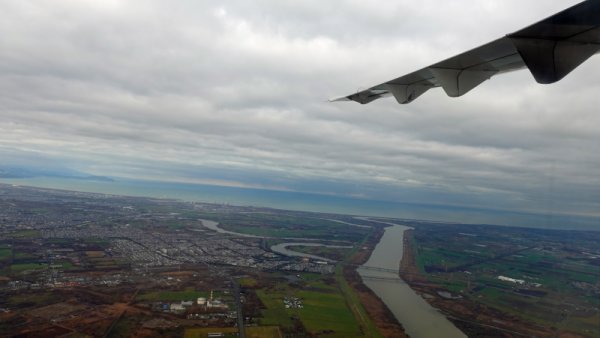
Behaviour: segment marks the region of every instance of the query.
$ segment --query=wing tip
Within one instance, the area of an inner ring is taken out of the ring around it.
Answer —
[[[328,99],[328,102],[336,102],[347,101],[351,101],[351,99],[347,96],[342,96],[340,97],[336,97]]]

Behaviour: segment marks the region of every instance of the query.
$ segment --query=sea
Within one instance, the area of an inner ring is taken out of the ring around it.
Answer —
[[[600,218],[554,214],[550,212],[546,214],[539,214],[498,210],[416,203],[407,203],[297,192],[196,184],[120,179],[109,181],[48,177],[14,179],[0,178],[0,183],[55,189],[130,196],[176,199],[186,201],[261,207],[290,210],[395,218],[410,220],[419,220],[471,224],[487,224],[539,228],[600,231]]]

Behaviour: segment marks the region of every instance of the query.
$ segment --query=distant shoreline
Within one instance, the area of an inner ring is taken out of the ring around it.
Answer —
[[[123,196],[167,199],[214,204],[223,204],[308,212],[395,218],[403,220],[421,220],[432,222],[471,224],[483,224],[543,229],[599,231],[600,218],[584,216],[543,215],[493,210],[485,210],[446,206],[413,204],[359,199],[346,197],[295,192],[266,190],[250,188],[239,188],[208,185],[127,180],[106,181],[48,178],[26,179],[12,179],[0,178],[0,183],[13,184],[41,188]]]

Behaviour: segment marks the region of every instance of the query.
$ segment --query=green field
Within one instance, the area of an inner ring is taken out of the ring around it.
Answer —
[[[45,269],[49,266],[47,264],[37,263],[27,263],[23,264],[12,264],[9,269],[13,272],[21,272],[29,270],[38,270]]]
[[[273,294],[270,290],[257,290],[257,295],[266,308],[262,312],[263,317],[260,321],[260,325],[271,325],[280,326],[284,328],[290,328],[294,326],[291,318],[291,314],[286,311],[283,301],[284,293]]]
[[[6,305],[10,307],[15,307],[26,306],[31,307],[33,303],[33,305],[37,306],[41,306],[57,302],[61,300],[61,295],[56,293],[50,292],[36,292],[32,293],[22,293],[8,297]]]
[[[294,318],[298,318],[307,331],[313,334],[318,334],[322,337],[363,337],[359,326],[343,295],[336,286],[327,284],[320,279],[307,282],[302,289],[290,287],[287,283],[278,283],[273,288],[257,290],[257,294],[266,308],[262,313],[263,317],[260,321],[261,325],[276,325],[286,329],[292,329],[294,325]],[[303,308],[286,308],[283,301],[285,297],[296,297],[302,300]]]
[[[598,262],[600,234],[595,232],[564,231],[451,224],[421,224],[415,224],[413,243],[418,267],[427,278],[442,288],[488,306],[546,328],[552,327],[559,332],[573,332],[590,336],[600,335],[600,317],[597,292],[600,273]],[[499,280],[500,275],[524,281],[522,284]]]
[[[343,266],[339,265],[336,269],[336,279],[343,295],[354,316],[361,328],[365,332],[365,336],[376,338],[382,337],[374,323],[367,313],[357,295],[344,278],[342,272]]]
[[[353,248],[332,248],[320,246],[288,246],[288,249],[293,250],[291,251],[301,252],[331,259],[338,261],[344,260],[346,258],[353,252]]]
[[[69,270],[76,269],[76,268],[71,262],[67,261],[63,261],[59,262],[54,263],[56,264],[61,265],[63,270]]]
[[[8,261],[11,259],[12,255],[12,249],[10,248],[0,248],[0,262],[7,261]]]
[[[38,256],[33,255],[33,254],[26,252],[19,251],[15,251],[14,256],[15,261],[19,261],[35,259]]]
[[[181,222],[182,221],[173,220],[175,221],[168,221],[164,224],[171,229],[181,229],[186,227],[186,224]]]
[[[246,278],[242,278],[238,280],[239,284],[241,287],[245,287],[252,288],[257,286],[258,282],[257,280],[253,278],[248,277]]]
[[[260,213],[244,214],[229,213],[227,214],[208,214],[203,217],[219,222],[221,227],[226,230],[260,236],[281,238],[286,237],[315,238],[356,242],[360,241],[369,233],[369,229],[350,226],[331,221],[313,217],[305,217],[292,215],[288,215],[281,213]]]
[[[10,237],[17,238],[39,238],[40,236],[40,232],[36,230],[19,230],[21,231],[17,231],[10,234]]]

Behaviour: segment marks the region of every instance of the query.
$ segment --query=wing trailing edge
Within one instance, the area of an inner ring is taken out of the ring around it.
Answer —
[[[353,101],[366,104],[383,97],[392,96],[401,104],[410,103],[431,88],[440,87],[451,97],[460,97],[487,80],[496,75],[525,68],[529,70],[538,83],[549,84],[559,81],[592,56],[600,51],[600,0],[587,0],[562,11],[548,18],[516,32],[471,50],[406,75],[355,93],[329,101]]]

